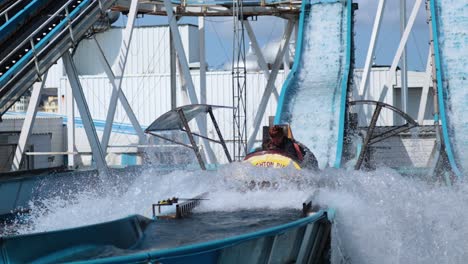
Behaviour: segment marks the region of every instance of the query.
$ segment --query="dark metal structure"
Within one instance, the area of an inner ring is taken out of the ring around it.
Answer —
[[[200,104],[192,104],[178,107],[160,116],[145,130],[145,132],[154,136],[178,145],[184,146],[193,150],[202,169],[206,171],[206,167],[202,157],[198,146],[195,141],[194,136],[197,136],[205,139],[211,142],[217,143],[222,145],[224,151],[228,161],[232,163],[232,159],[226,145],[216,120],[212,112],[213,108],[231,108],[231,107]],[[202,114],[208,114],[209,114],[219,139],[217,140],[192,132],[192,131],[188,123],[195,118]],[[173,131],[175,130],[186,132],[191,145],[171,139],[155,133],[157,132],[168,131]]]
[[[152,213],[153,219],[181,219],[186,217],[192,214],[193,210],[200,204],[202,200],[209,200],[205,197],[209,194],[206,192],[189,199],[174,197],[166,200],[158,201],[158,203],[152,205]],[[175,204],[175,214],[160,215],[162,206],[171,206]],[[156,207],[158,208],[158,214],[156,212]],[[183,200],[183,202],[179,201]]]
[[[382,102],[370,100],[358,100],[349,102],[350,105],[365,104],[375,105],[376,107],[373,113],[361,150],[357,161],[355,165],[355,169],[359,170],[363,162],[364,158],[369,146],[405,131],[418,126],[418,123],[411,118],[408,114],[393,106]],[[393,111],[402,117],[407,122],[403,125],[394,127],[380,134],[374,135],[374,131],[379,116],[383,107]]]

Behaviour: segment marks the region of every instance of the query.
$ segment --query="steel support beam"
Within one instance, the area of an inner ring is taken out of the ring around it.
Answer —
[[[375,52],[375,48],[377,40],[379,36],[381,23],[382,21],[386,0],[380,0],[378,6],[374,23],[371,37],[369,47],[367,54],[363,73],[359,89],[359,95],[362,99],[365,96],[367,85],[371,67],[372,60]]]
[[[401,67],[401,107],[402,111],[406,113],[408,109],[407,110],[408,98],[408,81],[407,60],[406,47],[406,43],[405,43],[400,61]],[[401,37],[403,37],[404,30],[406,26],[406,0],[400,0],[400,25]]]
[[[299,26],[298,19],[300,18],[297,18],[297,19],[294,26],[294,47],[298,46],[297,45],[299,30]]]
[[[433,31],[432,14],[430,10],[434,1],[426,0],[426,9],[428,21],[429,28],[430,48],[430,53],[431,59],[430,59],[432,67],[431,66],[432,77],[431,75],[432,83],[433,98],[434,110],[434,124],[436,131],[437,143],[439,146],[439,150],[441,149],[442,139],[441,131],[440,127],[440,119],[439,115],[440,111],[438,97],[439,99],[438,92],[437,71],[436,62],[434,38]]]
[[[106,59],[103,51],[96,39],[94,39],[95,43],[98,48],[100,56],[99,57],[101,64],[104,68],[106,74],[113,88],[113,92],[119,90],[118,98],[128,117],[135,130],[137,135],[139,138],[139,143],[142,144],[147,141],[144,132],[125,95],[121,89],[117,89],[118,81],[113,72],[111,67]],[[104,147],[102,139],[101,144],[103,145],[103,149],[106,153],[108,146],[109,140],[109,136],[111,131],[110,129],[107,139],[107,145]],[[103,138],[104,140],[104,135]]]
[[[438,90],[437,73],[435,53],[434,41],[432,17],[431,6],[434,1],[426,0],[426,8],[427,20],[429,27],[429,35],[430,45],[429,50],[431,66],[431,76],[433,96],[434,112],[434,128],[436,132],[436,140],[434,148],[432,153],[428,162],[430,169],[430,174],[435,176],[435,172],[439,169],[442,159],[443,139],[440,123],[439,111]],[[447,181],[448,185],[450,185],[450,181]]]
[[[69,168],[74,168],[75,166],[75,110],[75,102],[71,86],[67,86],[66,91],[66,100],[67,122],[67,152],[69,153],[67,159],[67,164]]]
[[[28,106],[25,118],[22,127],[12,164],[11,170],[15,171],[20,169],[23,160],[24,154],[29,137],[31,134],[34,124],[38,107],[40,102],[40,97],[45,85],[47,77],[48,71],[47,72],[43,75],[42,82],[39,86],[37,82],[34,86],[33,84],[33,89]]]
[[[359,170],[364,160],[365,155],[367,151],[370,141],[372,138],[374,129],[375,129],[377,121],[381,111],[383,105],[377,104],[368,128],[366,136],[363,143],[362,148],[357,161],[355,165],[355,170]]]
[[[170,29],[172,34],[173,40],[173,44],[176,50],[182,76],[185,81],[185,85],[189,94],[191,102],[194,104],[198,104],[199,102],[196,94],[187,59],[178,27],[176,18],[174,13],[172,9],[172,3],[168,0],[164,0],[164,4],[167,11],[168,21]]]
[[[106,72],[111,82],[113,88],[109,104],[104,131],[101,142],[104,153],[106,153],[114,120],[118,97],[125,97],[122,92],[121,93],[121,88],[127,60],[129,50],[133,32],[134,24],[138,9],[138,0],[132,0],[130,6],[127,23],[120,49],[118,63],[118,67],[113,77],[107,69]],[[140,143],[144,143],[145,139],[144,134],[140,126],[132,123],[140,139]],[[126,98],[120,102],[127,101]],[[128,101],[127,103],[126,107],[129,107]],[[106,62],[102,64],[108,64]]]
[[[379,100],[381,102],[383,102],[387,94],[389,87],[392,87],[393,79],[393,75],[396,69],[403,52],[409,36],[413,26],[416,19],[417,14],[423,0],[416,0],[413,9],[409,18],[408,23],[405,29],[395,56],[390,69],[388,73],[386,82],[381,92]]]
[[[186,79],[185,79],[181,70],[181,66],[182,67],[179,60],[178,59],[176,63],[177,67],[177,71],[179,78],[180,87],[181,99],[181,104],[183,105],[191,104],[190,95],[188,91]]]
[[[179,116],[183,123],[185,130],[190,141],[193,149],[195,153],[200,166],[202,170],[206,170],[206,167],[204,162],[200,153],[200,151],[193,137],[193,135],[190,128],[188,124],[188,122],[182,109],[181,108],[178,112]]]
[[[62,56],[65,68],[71,87],[74,99],[77,105],[90,146],[93,154],[93,158],[99,171],[106,174],[108,169],[106,164],[105,157],[104,153],[98,138],[90,112],[88,108],[81,84],[78,77],[77,71],[72,58],[70,52],[66,51]]]
[[[285,47],[285,53],[283,59],[283,66],[285,78],[287,78],[288,75],[290,71],[290,41]],[[288,30],[287,29],[287,25],[288,21],[284,21],[284,31]],[[276,93],[276,88],[275,91]]]
[[[285,2],[279,2],[276,4],[261,5],[261,1],[253,1],[248,4],[244,4],[243,13],[245,17],[254,16],[275,16],[279,17],[290,16],[299,16],[301,4],[300,1],[295,1],[287,3]],[[198,2],[201,4],[199,5],[187,4],[187,1],[184,2],[180,2],[177,14],[186,17],[197,17],[201,16],[212,17],[232,17],[234,12],[231,5],[221,1],[208,3]],[[156,1],[152,0],[150,1],[140,1],[139,13],[146,14],[161,16],[167,16],[167,13],[161,1]],[[120,0],[111,8],[114,10],[124,12],[128,10],[128,1],[124,0]]]
[[[426,68],[426,74],[423,85],[422,89],[421,98],[419,106],[418,115],[417,119],[419,124],[423,125],[425,113],[426,113],[426,107],[428,98],[429,90],[430,85],[432,81],[432,67],[431,60],[432,56],[430,48],[429,51]]]
[[[211,108],[209,110],[209,114],[212,121],[214,127],[216,131],[218,136],[219,142],[222,146],[225,153],[227,159],[230,164],[232,161],[232,159],[225,143],[225,141],[220,130],[218,125]]]
[[[164,0],[164,5],[167,12],[168,21],[170,29],[172,34],[174,47],[175,47],[180,68],[185,84],[189,97],[191,104],[198,104],[199,102],[194,86],[190,71],[189,64],[187,59],[178,27],[176,18],[173,9],[172,4],[170,0]],[[217,163],[217,160],[213,150],[212,149],[207,140],[203,140],[203,144],[205,148],[206,152],[211,163]],[[199,117],[196,120],[198,128],[202,131],[204,130],[203,123]]]
[[[265,78],[268,82],[270,75],[270,71],[267,64],[259,45],[255,35],[251,26],[248,20],[243,20],[244,25],[246,29],[253,48],[255,54],[257,58],[257,62],[259,66],[262,71]],[[275,86],[273,90],[273,92],[275,96],[276,101],[278,101],[279,95],[276,86]],[[285,49],[284,53],[286,54],[286,51],[288,51],[289,41],[286,46],[285,44]],[[286,27],[285,31],[286,29],[287,31],[287,25]],[[274,81],[273,84],[274,86]]]
[[[247,146],[247,150],[250,150],[255,142],[259,128],[262,122],[263,117],[270,97],[275,86],[274,85],[279,69],[279,67],[282,62],[283,57],[286,50],[285,46],[288,45],[291,34],[294,27],[294,22],[289,19],[286,30],[283,35],[275,60],[271,73],[268,79],[267,85],[265,89],[262,97],[253,123],[254,129],[248,140]]]
[[[200,80],[200,104],[207,104],[207,99],[206,76],[206,67],[205,32],[206,31],[205,24],[205,17],[199,17],[198,20],[199,42],[199,46]],[[203,115],[201,119],[202,124],[202,128],[200,132],[203,136],[208,136],[207,123],[207,116]]]
[[[177,106],[177,78],[176,80],[177,74],[177,63],[176,52],[174,47],[173,34],[169,28],[170,42],[170,71],[171,99],[171,109],[175,109]]]

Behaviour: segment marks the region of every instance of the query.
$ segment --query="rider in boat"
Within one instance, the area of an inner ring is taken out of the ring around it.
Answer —
[[[299,142],[286,136],[283,127],[276,125],[269,127],[268,133],[271,139],[266,140],[262,145],[262,150],[279,150],[283,152],[295,160],[299,161],[301,168],[318,169],[318,164],[317,160],[314,155],[306,146]]]

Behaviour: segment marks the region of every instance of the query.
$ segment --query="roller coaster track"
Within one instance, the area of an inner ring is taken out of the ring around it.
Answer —
[[[328,0],[310,4],[303,3],[300,16],[298,37],[294,65],[283,86],[275,120],[275,124],[289,123],[294,133],[295,138],[309,147],[315,154],[321,167],[333,166],[340,167],[342,158],[348,86],[351,66],[352,26],[352,1],[332,1]]]

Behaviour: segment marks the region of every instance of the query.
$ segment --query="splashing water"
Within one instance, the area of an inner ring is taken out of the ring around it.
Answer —
[[[468,217],[468,187],[463,182],[454,187],[447,187],[417,179],[402,176],[390,169],[381,169],[371,172],[362,172],[328,169],[318,173],[304,171],[257,168],[244,164],[231,164],[223,167],[216,172],[195,172],[179,171],[163,175],[158,174],[149,168],[131,182],[120,181],[118,185],[128,184],[125,190],[111,186],[97,188],[89,186],[88,190],[73,194],[68,197],[50,197],[33,206],[29,222],[25,225],[18,224],[14,227],[19,234],[61,229],[107,221],[133,214],[141,214],[150,217],[150,205],[156,201],[170,197],[191,197],[209,191],[208,199],[196,210],[200,212],[221,211],[231,211],[266,208],[270,209],[293,208],[299,209],[304,201],[313,195],[314,201],[324,207],[335,208],[336,216],[332,229],[332,263],[464,263],[468,255],[468,229],[465,224]],[[266,189],[247,187],[254,178],[258,182],[266,180],[276,183],[274,188]]]
[[[332,263],[465,263],[468,256],[468,228],[465,224],[468,216],[468,188],[464,183],[454,188],[440,186],[422,181],[417,179],[404,177],[388,169],[380,169],[372,173],[352,172],[348,175],[327,172],[329,180],[334,183],[334,187],[327,186],[320,188],[320,192],[316,199],[319,203],[336,209],[336,218],[334,222],[332,233]]]
[[[256,168],[249,165],[239,164],[230,164],[217,171],[178,171],[167,174],[161,174],[151,169],[145,170],[138,176],[130,180],[126,177],[121,179],[112,179],[112,183],[97,183],[93,180],[87,188],[80,186],[83,190],[78,192],[60,192],[55,196],[45,198],[31,203],[31,213],[28,225],[14,225],[15,231],[20,234],[47,231],[80,226],[112,220],[132,214],[139,214],[149,217],[151,216],[151,204],[170,197],[190,198],[205,192],[209,192],[208,200],[203,202],[198,211],[233,211],[245,209],[255,209],[300,208],[309,195],[309,191],[297,192],[299,187],[304,180],[301,173],[292,168],[281,170]],[[269,180],[276,183],[276,193],[269,190],[264,190],[258,186],[251,186],[252,179],[258,182]],[[298,174],[293,177],[283,177],[287,174]]]

